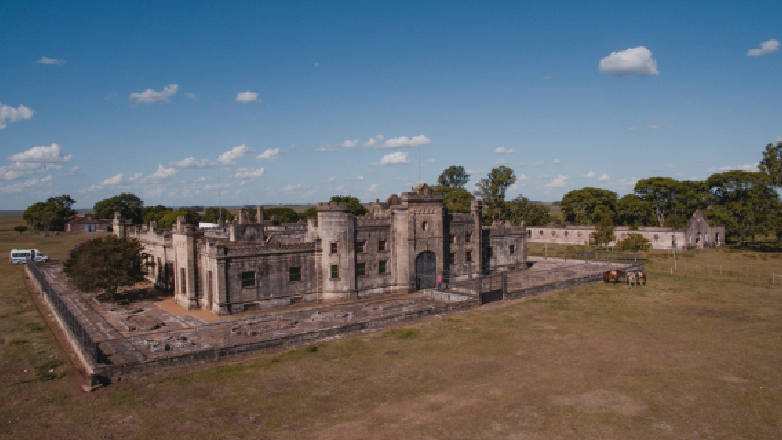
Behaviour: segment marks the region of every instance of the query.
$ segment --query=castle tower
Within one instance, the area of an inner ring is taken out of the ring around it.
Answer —
[[[357,299],[355,268],[356,218],[347,209],[347,204],[343,202],[319,202],[317,207],[318,215],[318,225],[321,241],[321,265],[320,269],[323,282],[322,287],[323,299],[330,300],[353,300]]]

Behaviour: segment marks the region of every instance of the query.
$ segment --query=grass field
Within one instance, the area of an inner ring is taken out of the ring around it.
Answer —
[[[375,439],[780,439],[782,423],[782,288],[752,277],[710,277],[694,270],[694,264],[746,265],[764,272],[782,271],[782,261],[771,254],[705,251],[679,256],[694,272],[670,274],[668,254],[652,253],[648,286],[630,289],[623,285],[593,284],[522,301],[493,304],[464,313],[430,319],[417,324],[285,352],[262,354],[240,361],[162,377],[126,380],[87,394],[24,288],[21,267],[0,262],[0,366],[0,438],[147,439],[190,438]],[[61,259],[71,245],[89,236],[74,234],[48,238],[9,231],[20,218],[0,218],[0,249],[6,256],[12,247],[37,247]]]

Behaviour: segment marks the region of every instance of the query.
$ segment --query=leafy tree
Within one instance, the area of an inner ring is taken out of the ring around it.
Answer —
[[[651,242],[640,234],[633,234],[631,233],[624,239],[616,243],[615,249],[619,251],[629,251],[634,252],[651,249],[652,244]]]
[[[600,206],[596,211],[596,215],[598,219],[595,225],[595,232],[592,233],[592,238],[596,245],[608,245],[610,242],[615,240],[614,229],[614,224],[612,219],[613,215],[606,207]]]
[[[143,220],[142,213],[143,205],[143,201],[133,194],[129,193],[124,193],[111,197],[98,202],[94,205],[93,211],[96,218],[105,219],[113,218],[115,212],[119,212],[122,219],[131,220],[133,224],[141,224]]]
[[[612,217],[612,223],[617,202],[617,194],[612,191],[591,187],[586,187],[578,190],[572,190],[564,195],[560,204],[562,213],[564,220],[572,222],[576,224],[584,224],[589,225],[596,224],[600,217],[598,212],[602,212]]]
[[[159,228],[171,228],[171,226],[176,224],[177,217],[184,216],[186,224],[189,224],[193,226],[197,226],[200,219],[199,214],[193,209],[179,209],[168,212],[159,220],[158,225]]]
[[[365,215],[369,210],[362,206],[358,198],[352,197],[348,195],[346,196],[335,195],[331,197],[331,202],[346,202],[348,211],[357,216],[361,216]]]
[[[119,287],[132,285],[144,280],[146,255],[142,253],[143,247],[138,240],[111,236],[91,240],[83,243],[70,252],[70,256],[64,265],[64,271],[68,276],[71,283],[80,290],[87,292],[101,289],[109,296],[110,300],[114,300]]]
[[[221,220],[229,222],[234,220],[235,216],[230,212],[226,209],[222,209],[218,207],[208,207],[204,212],[204,214],[200,215],[200,221],[212,223],[219,223]],[[252,218],[255,216],[255,212],[252,210],[247,211],[252,214]],[[254,219],[250,219],[250,221],[254,221]]]
[[[28,226],[21,225],[13,227],[13,230],[19,232],[20,234],[20,235],[24,232],[28,230]]]
[[[470,175],[467,174],[463,166],[452,165],[442,172],[442,173],[438,178],[437,186],[443,187],[464,189],[464,186],[468,183]]]
[[[635,193],[642,201],[646,203],[654,214],[660,227],[683,227],[695,211],[707,207],[710,201],[710,197],[704,182],[692,181],[679,181],[666,177],[654,177],[637,181],[635,188]]]
[[[317,207],[310,207],[305,211],[304,216],[305,219],[313,218],[317,218]]]
[[[780,205],[778,196],[772,185],[772,179],[766,174],[762,172],[751,172],[737,170],[714,174],[707,179],[706,183],[710,192],[714,198],[716,206],[712,208],[710,218],[728,218],[725,232],[744,241],[748,239],[755,240],[756,236],[776,232],[777,221]]]
[[[763,154],[763,160],[759,163],[758,168],[769,176],[774,186],[778,187],[782,187],[782,140],[775,145],[768,143]]]
[[[506,207],[505,212],[508,219],[512,220],[514,224],[519,224],[523,221],[529,226],[543,226],[547,224],[551,221],[550,211],[546,206],[538,203],[534,203],[525,197],[520,195],[511,201],[505,203]]]
[[[488,213],[493,219],[497,219],[501,218],[505,200],[505,193],[508,188],[516,182],[515,172],[510,168],[503,165],[491,170],[486,179],[481,179],[477,185],[477,190],[474,194],[482,199],[487,208]]]
[[[23,218],[29,226],[36,230],[45,230],[62,231],[66,222],[74,218],[77,212],[71,206],[77,202],[68,195],[61,195],[63,196],[50,198],[45,202],[38,202],[28,207],[23,214]]]
[[[443,194],[443,198],[444,204],[449,213],[467,213],[471,212],[471,203],[475,198],[471,193],[459,187],[439,186],[433,188],[433,191],[438,192]]]
[[[281,208],[279,207],[275,208],[264,208],[264,220],[271,220],[274,216],[279,223],[296,223],[300,219],[299,215],[296,211],[291,208]]]
[[[618,225],[623,225],[637,228],[641,226],[652,226],[656,225],[656,220],[653,212],[648,205],[634,194],[628,194],[619,199],[616,205],[616,221]]]
[[[157,222],[160,226],[160,220],[168,213],[173,211],[173,209],[166,207],[162,205],[157,205],[149,207],[142,207],[142,224],[148,224],[152,221]]]

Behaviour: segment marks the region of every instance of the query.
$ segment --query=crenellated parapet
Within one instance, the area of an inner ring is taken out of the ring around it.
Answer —
[[[336,212],[346,212],[348,211],[346,202],[318,202],[317,207],[318,212],[325,212],[329,211]]]
[[[358,228],[367,227],[391,227],[391,219],[390,215],[387,217],[372,217],[368,216],[358,217],[356,220],[356,224]]]
[[[287,243],[274,241],[276,242],[244,243],[220,243],[209,247],[209,253],[214,256],[223,257],[248,256],[256,256],[266,254],[274,254],[282,252],[316,252],[316,242],[291,242]]]

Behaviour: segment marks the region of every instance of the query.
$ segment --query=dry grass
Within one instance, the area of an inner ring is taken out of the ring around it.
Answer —
[[[648,286],[630,289],[622,285],[594,284],[502,306],[494,304],[470,312],[433,319],[415,325],[317,345],[161,378],[123,381],[89,395],[77,390],[81,381],[72,374],[50,380],[35,379],[34,367],[52,359],[64,359],[58,346],[43,324],[24,289],[20,268],[4,263],[0,266],[3,282],[0,300],[1,327],[5,341],[0,351],[3,369],[0,411],[0,438],[206,438],[357,439],[373,438],[512,439],[597,438],[605,439],[778,438],[782,428],[782,289],[774,286],[662,274],[663,258],[659,258],[661,271],[653,271]],[[64,237],[35,246],[56,255],[81,237]],[[706,252],[687,258],[731,262],[738,253]],[[4,253],[12,236],[5,233],[14,223],[0,218],[0,237]],[[31,235],[22,238],[34,244],[44,240]],[[780,260],[768,258],[765,263],[779,265]],[[69,371],[67,365],[59,365],[55,371]]]

